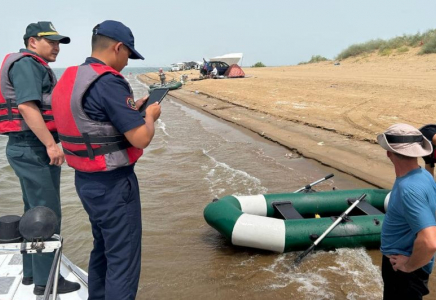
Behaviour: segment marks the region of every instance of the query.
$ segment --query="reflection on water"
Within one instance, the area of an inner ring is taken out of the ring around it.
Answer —
[[[334,186],[340,189],[364,188],[368,185],[308,160],[302,158],[286,149],[252,134],[206,116],[168,97],[162,103],[162,114],[157,126],[155,138],[135,167],[141,190],[143,225],[143,237],[142,272],[138,299],[350,299],[381,299],[381,284],[379,250],[367,251],[363,249],[341,249],[330,252],[316,252],[307,257],[297,268],[291,266],[296,253],[279,254],[233,246],[214,230],[207,225],[203,218],[203,209],[212,199],[229,194],[251,194],[288,192],[293,191],[330,173],[335,173],[335,177],[317,186],[318,190],[329,190]],[[72,170],[64,165],[62,176],[62,198],[63,218],[62,233],[65,238],[65,254],[82,268],[86,269],[92,242],[89,222],[75,191]],[[22,214],[22,204],[19,185],[3,154],[7,138],[0,136],[0,168],[1,210],[2,214]],[[146,87],[130,76],[136,99],[146,93]]]

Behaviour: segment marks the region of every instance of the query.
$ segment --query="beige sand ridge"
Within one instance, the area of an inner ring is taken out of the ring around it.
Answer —
[[[171,95],[226,120],[239,124],[299,152],[305,156],[314,159],[379,186],[389,188],[394,179],[392,167],[385,157],[385,152],[375,143],[376,135],[395,123],[406,123],[419,127],[425,124],[436,123],[433,113],[436,107],[436,55],[416,55],[418,49],[412,49],[405,53],[392,55],[388,57],[374,54],[346,59],[336,66],[332,61],[319,63],[294,66],[255,68],[243,68],[248,78],[234,79],[209,79],[198,81],[188,81],[182,90],[172,91]],[[190,79],[198,77],[200,71],[193,70],[167,74],[167,78],[179,78],[181,74],[188,74]],[[140,77],[143,81],[150,83],[158,80],[157,73],[149,73]]]

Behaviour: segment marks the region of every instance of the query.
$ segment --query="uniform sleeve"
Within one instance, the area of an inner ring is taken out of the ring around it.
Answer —
[[[436,226],[435,216],[424,193],[416,189],[410,189],[405,191],[403,199],[404,210],[404,214],[407,222],[411,228],[412,232],[415,234],[424,229],[431,226]]]
[[[16,100],[17,104],[21,104],[30,101],[42,101],[42,94],[43,78],[44,76],[42,68],[37,61],[31,58],[25,57],[14,63],[9,72],[9,77],[14,87],[15,92],[16,96]]]
[[[110,74],[109,76],[104,76],[98,86],[100,97],[100,105],[114,126],[121,134],[142,125],[146,123],[134,105],[132,105],[133,97],[130,92],[129,86],[123,79]]]
[[[431,143],[433,138],[436,133],[436,126],[434,125],[428,125],[421,129],[420,130],[425,137],[426,137]],[[423,157],[423,159],[425,162],[425,164],[429,165],[433,168],[435,165],[435,158],[434,160],[436,148],[434,144],[433,146],[433,151],[431,155]]]

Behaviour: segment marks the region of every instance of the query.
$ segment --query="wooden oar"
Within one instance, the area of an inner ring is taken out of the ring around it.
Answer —
[[[359,203],[362,200],[366,197],[366,194],[362,194],[345,212],[341,214],[335,222],[317,239],[308,249],[301,254],[295,259],[294,264],[299,264],[303,258],[309,254],[325,237],[328,234],[349,214]]]
[[[330,174],[326,176],[325,177],[303,187],[293,192],[293,193],[297,193],[303,191],[303,190],[307,190],[311,189],[311,187],[321,182],[333,177],[334,175],[335,174]]]

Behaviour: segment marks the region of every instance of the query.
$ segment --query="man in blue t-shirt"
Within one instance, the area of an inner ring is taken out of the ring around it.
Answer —
[[[422,299],[422,296],[429,294],[428,285],[428,279],[433,267],[436,248],[436,185],[433,178],[428,171],[420,168],[418,164],[418,157],[428,156],[432,151],[432,145],[422,134],[418,129],[406,124],[395,124],[388,128],[386,132],[377,136],[378,144],[387,151],[387,155],[395,167],[396,179],[390,195],[385,218],[382,226],[381,243],[381,251],[383,255],[382,266],[382,275],[384,283],[384,299]]]

